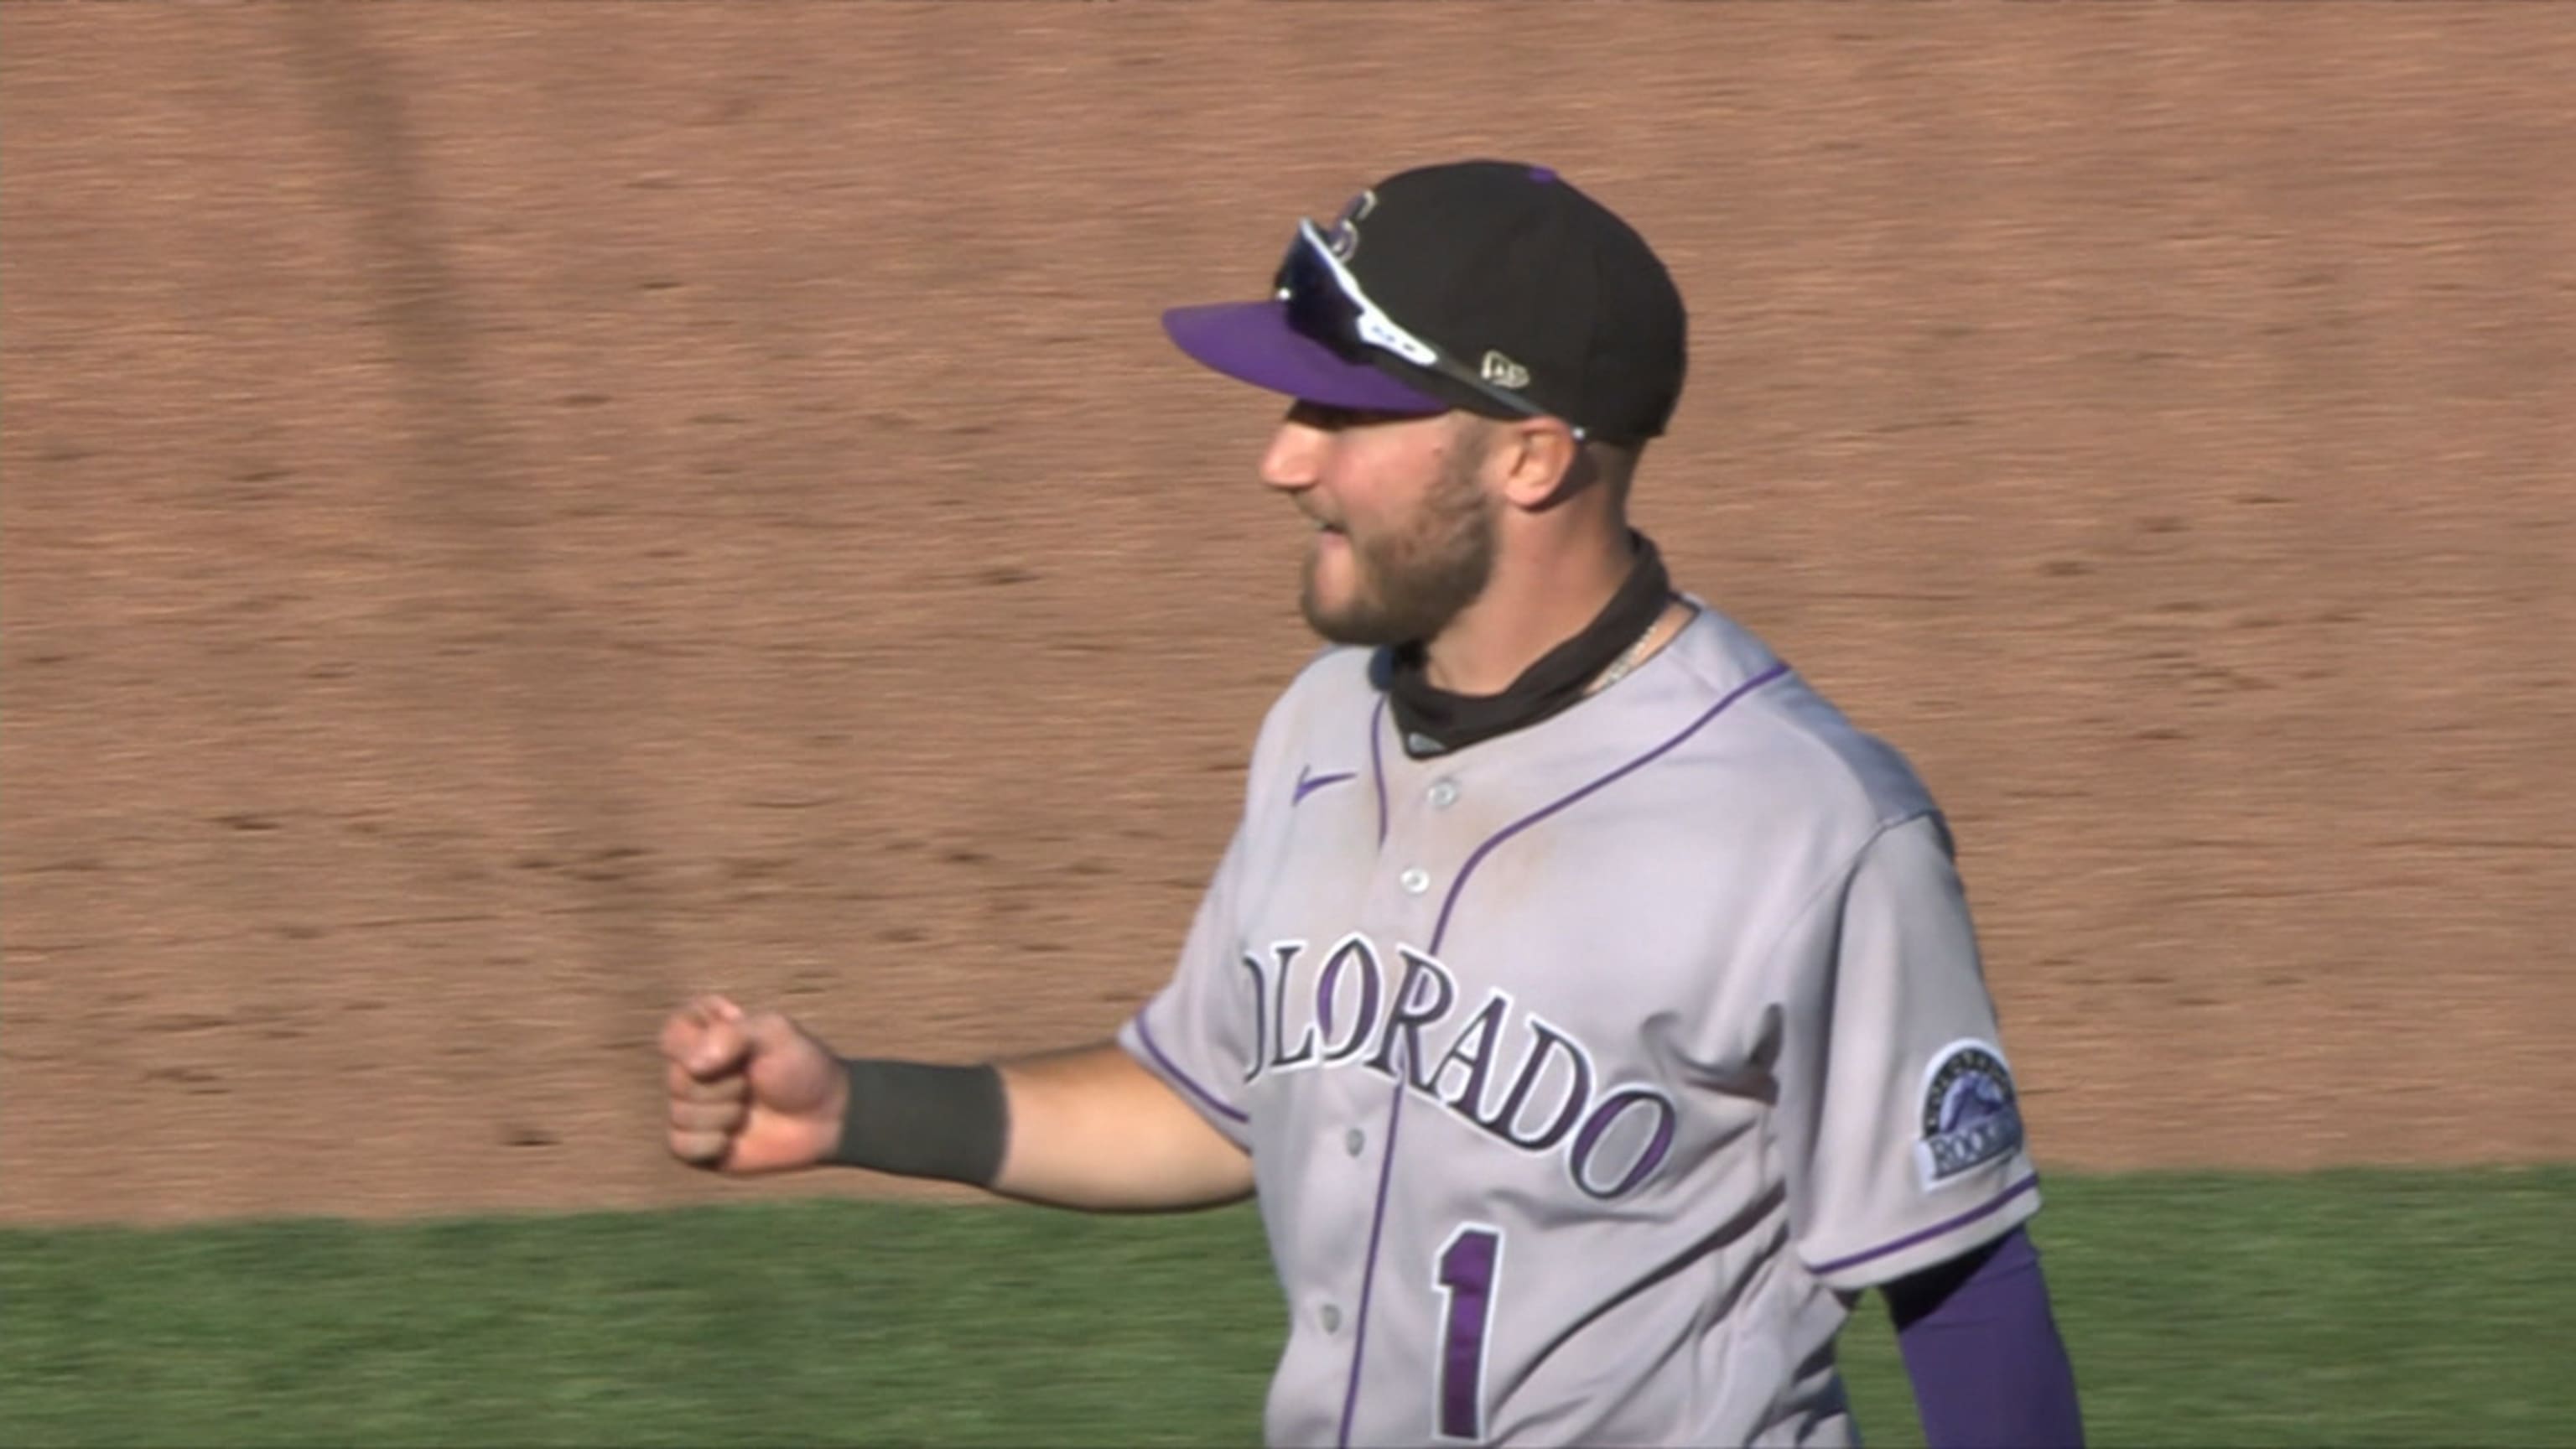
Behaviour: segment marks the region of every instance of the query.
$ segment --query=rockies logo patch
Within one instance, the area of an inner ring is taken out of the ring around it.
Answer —
[[[1974,1040],[1955,1042],[1937,1054],[1927,1074],[1921,1118],[1922,1137],[1914,1149],[1921,1186],[1928,1191],[1979,1166],[2011,1154],[2024,1144],[2024,1129],[2009,1071],[1996,1048]]]

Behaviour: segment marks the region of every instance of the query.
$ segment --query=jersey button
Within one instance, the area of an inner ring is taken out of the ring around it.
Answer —
[[[1355,1157],[1362,1153],[1365,1143],[1365,1135],[1359,1128],[1351,1128],[1345,1133],[1344,1144],[1347,1155]]]
[[[1399,884],[1407,894],[1422,895],[1429,888],[1430,880],[1428,872],[1421,867],[1413,867],[1405,870],[1399,877]]]
[[[1427,797],[1431,805],[1437,809],[1445,809],[1454,804],[1460,793],[1459,787],[1454,780],[1445,778],[1434,783],[1429,789]]]
[[[1342,1321],[1342,1313],[1337,1305],[1327,1304],[1321,1310],[1319,1317],[1322,1325],[1327,1334],[1337,1333]]]

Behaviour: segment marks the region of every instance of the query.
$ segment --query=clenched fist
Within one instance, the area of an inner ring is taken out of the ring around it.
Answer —
[[[747,1175],[811,1167],[823,1162],[838,1144],[849,1091],[843,1067],[827,1046],[777,1012],[750,1015],[722,996],[704,996],[673,1012],[661,1033],[670,1100],[668,1141],[671,1152],[686,1163],[726,1173]]]

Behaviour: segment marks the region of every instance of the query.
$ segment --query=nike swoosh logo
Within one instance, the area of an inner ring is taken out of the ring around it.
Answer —
[[[1322,775],[1311,775],[1311,766],[1301,767],[1292,798],[1292,807],[1314,792],[1355,778],[1354,772],[1344,772]]]

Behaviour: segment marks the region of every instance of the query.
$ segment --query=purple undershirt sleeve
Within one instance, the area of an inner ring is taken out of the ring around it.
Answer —
[[[2036,1248],[2024,1230],[2018,1229],[1962,1257],[1883,1286],[1929,1449],[2004,1449],[2008,1446],[2082,1446],[2083,1431],[2071,1361],[2056,1325]]]

